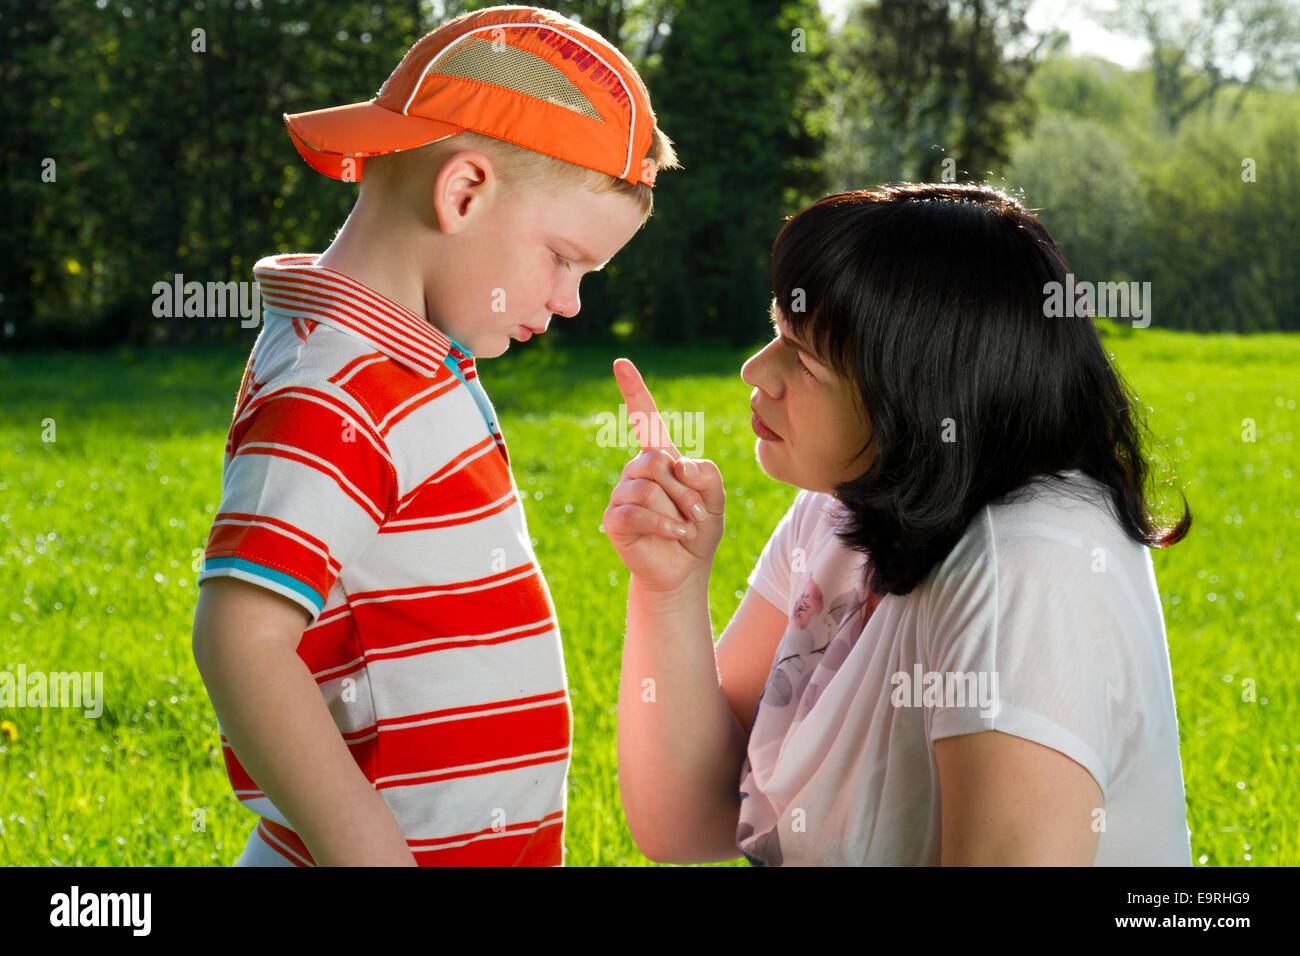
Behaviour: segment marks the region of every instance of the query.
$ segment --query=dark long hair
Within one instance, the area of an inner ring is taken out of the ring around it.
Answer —
[[[1111,512],[1131,538],[1149,547],[1166,547],[1184,538],[1192,522],[1184,495],[1182,519],[1172,528],[1156,526],[1148,515],[1145,488],[1148,468],[1141,449],[1137,398],[1111,363],[1084,303],[1072,317],[1046,317],[1046,283],[1066,284],[1067,264],[1044,226],[1015,200],[989,187],[955,184],[891,184],[826,197],[785,222],[772,251],[772,283],[777,305],[790,328],[842,377],[854,384],[871,437],[861,453],[874,455],[865,474],[833,488],[845,516],[835,533],[846,546],[869,556],[870,588],[877,595],[909,593],[951,551],[981,507],[1031,485],[1077,469],[1108,487]]]

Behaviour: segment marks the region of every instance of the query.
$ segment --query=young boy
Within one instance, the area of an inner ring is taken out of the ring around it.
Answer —
[[[285,117],[295,144],[310,166],[335,179],[360,182],[359,200],[325,254],[272,256],[256,264],[265,318],[240,388],[224,457],[222,501],[208,540],[194,627],[194,654],[219,722],[227,771],[240,802],[260,816],[240,865],[561,865],[571,721],[557,617],[535,554],[493,407],[478,381],[475,363],[545,330],[552,313],[575,315],[581,274],[602,268],[648,218],[655,172],[677,165],[670,141],[658,131],[645,87],[627,60],[599,35],[551,11],[498,6],[454,19],[415,43],[373,101]]]

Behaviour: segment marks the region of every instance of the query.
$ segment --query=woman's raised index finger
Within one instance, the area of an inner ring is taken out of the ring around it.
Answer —
[[[614,361],[613,367],[616,380],[628,409],[628,418],[636,432],[643,451],[664,449],[674,461],[679,460],[682,456],[670,439],[668,430],[659,413],[651,395],[634,363],[625,357]]]

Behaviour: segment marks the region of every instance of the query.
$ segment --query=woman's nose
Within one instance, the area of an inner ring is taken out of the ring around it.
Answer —
[[[741,371],[742,381],[753,387],[759,388],[773,396],[777,387],[778,377],[771,374],[769,361],[771,345],[752,355],[743,365]]]

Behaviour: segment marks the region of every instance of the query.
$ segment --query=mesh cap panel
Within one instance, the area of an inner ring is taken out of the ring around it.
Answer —
[[[566,108],[596,120],[603,120],[590,101],[562,72],[538,56],[504,43],[494,49],[492,41],[472,35],[457,42],[429,72],[433,75],[456,76],[504,87]]]

